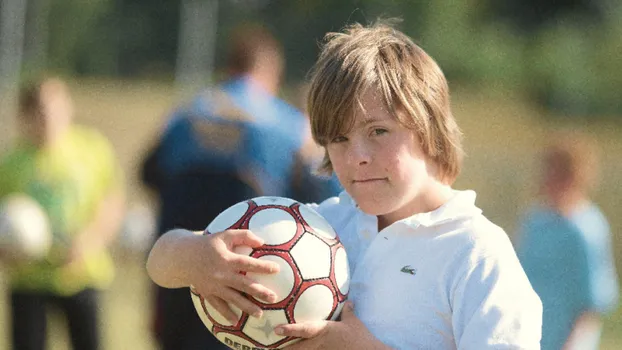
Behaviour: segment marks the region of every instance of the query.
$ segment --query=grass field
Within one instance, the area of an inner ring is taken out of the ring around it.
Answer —
[[[478,204],[489,218],[505,228],[512,238],[518,216],[528,203],[533,190],[536,153],[549,131],[569,125],[542,123],[541,111],[521,101],[514,93],[499,91],[488,93],[475,91],[471,89],[455,89],[453,104],[455,114],[464,132],[467,156],[463,173],[456,184],[456,188],[472,188],[478,192]],[[126,173],[130,204],[151,203],[151,199],[137,181],[137,169],[142,157],[161,128],[167,114],[176,100],[169,86],[152,83],[87,80],[73,83],[72,88],[76,100],[79,122],[99,127],[113,142]],[[106,349],[156,349],[150,334],[150,285],[144,270],[144,256],[114,249],[119,269],[114,285],[104,294],[103,325]],[[618,271],[622,271],[622,218],[617,207],[622,197],[622,187],[619,182],[622,177],[622,164],[618,163],[622,148],[622,127],[613,123],[584,123],[580,126],[599,139],[603,151],[602,184],[595,194],[595,198],[611,221]],[[620,309],[607,319],[603,336],[602,349],[619,349],[622,342],[622,313]],[[68,349],[64,325],[57,315],[52,315],[49,335],[52,350]],[[0,293],[0,350],[8,349],[5,293]],[[0,277],[0,291],[4,287]]]

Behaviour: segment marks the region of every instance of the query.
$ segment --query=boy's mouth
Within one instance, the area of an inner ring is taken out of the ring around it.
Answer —
[[[356,179],[351,182],[355,183],[370,183],[387,180],[387,178],[367,178],[365,179]]]

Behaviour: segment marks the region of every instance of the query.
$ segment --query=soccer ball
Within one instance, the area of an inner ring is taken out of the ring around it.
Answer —
[[[44,258],[50,248],[52,241],[52,235],[50,229],[47,215],[37,201],[25,194],[11,194],[3,199],[0,203],[0,245],[3,255],[11,260],[34,260]]]
[[[277,301],[271,304],[249,296],[250,300],[263,309],[263,315],[259,320],[231,305],[239,319],[234,325],[220,314],[191,287],[191,296],[195,307],[206,328],[231,349],[280,349],[297,342],[298,338],[279,336],[274,333],[274,327],[283,324],[322,320],[335,320],[339,315],[349,290],[349,268],[345,250],[335,232],[328,222],[313,209],[294,200],[278,197],[258,197],[234,205],[222,212],[208,226],[204,234],[216,233],[228,229],[248,229],[264,240],[264,245],[258,248],[240,247],[235,252],[278,263],[281,268],[277,274],[269,275],[250,273],[248,275],[277,294]]]

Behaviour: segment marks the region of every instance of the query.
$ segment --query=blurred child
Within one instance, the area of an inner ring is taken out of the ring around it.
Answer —
[[[50,303],[60,308],[66,317],[73,349],[100,349],[99,289],[108,286],[113,277],[113,263],[106,250],[114,238],[124,214],[124,191],[122,174],[110,143],[97,131],[73,124],[73,103],[68,89],[64,82],[55,78],[46,78],[27,86],[21,91],[18,122],[21,136],[19,143],[0,159],[0,198],[13,193],[24,193],[37,200],[46,211],[53,233],[53,246],[46,258],[40,261],[32,261],[9,266],[9,279],[13,349],[44,349],[46,337],[46,308]]]
[[[290,349],[430,349],[539,348],[542,306],[523,271],[505,232],[485,218],[475,204],[475,192],[453,190],[451,185],[459,174],[462,156],[461,135],[450,110],[447,82],[437,64],[405,35],[387,24],[368,26],[352,25],[342,33],[330,33],[313,71],[309,97],[309,111],[314,139],[327,149],[321,169],[336,174],[345,191],[315,207],[334,227],[347,251],[351,270],[350,303],[344,308],[339,322],[328,321],[278,326],[274,331],[281,335],[309,338],[293,345]],[[271,301],[275,294],[238,271],[272,273],[278,269],[276,265],[233,253],[232,248],[238,245],[258,246],[262,241],[247,230],[229,230],[206,237],[178,228],[161,237],[151,251],[147,266],[151,279],[164,287],[194,286],[205,299],[228,319],[236,319],[226,303],[231,303],[256,316],[262,311],[240,292]]]
[[[554,137],[543,153],[540,186],[543,201],[531,209],[523,220],[517,241],[518,256],[535,290],[543,302],[543,326],[542,349],[579,349],[583,350],[598,349],[602,322],[602,315],[615,309],[618,296],[618,284],[612,255],[611,236],[607,220],[596,205],[590,200],[589,191],[595,183],[597,172],[597,160],[596,145],[584,135],[568,133]]]

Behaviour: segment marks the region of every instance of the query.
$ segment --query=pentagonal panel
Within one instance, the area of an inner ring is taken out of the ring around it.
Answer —
[[[293,216],[289,213],[283,210],[275,208],[270,208],[257,211],[251,218],[249,224],[249,229],[256,235],[262,238],[266,245],[278,245],[283,244],[289,241],[295,236],[297,229],[297,224]]]
[[[249,317],[243,329],[243,332],[252,339],[262,344],[266,347],[279,341],[285,338],[284,336],[279,336],[274,333],[274,329],[276,326],[288,323],[284,310],[280,309],[278,310],[264,310],[263,314],[261,318]]]
[[[339,247],[335,254],[334,269],[337,286],[342,294],[347,295],[349,288],[350,280],[349,265],[345,249],[343,247]]]
[[[337,235],[332,226],[328,223],[324,217],[308,206],[300,206],[300,213],[306,222],[312,227],[314,232],[326,238],[331,239],[335,239]]]
[[[265,255],[258,258],[259,260],[263,260],[275,262],[279,265],[279,272],[275,274],[265,274],[247,273],[247,276],[253,279],[262,285],[273,291],[277,296],[276,304],[286,298],[291,293],[295,283],[294,274],[290,265],[282,258],[275,255]],[[266,301],[257,299],[263,303],[267,303]]]
[[[211,233],[217,233],[226,230],[239,220],[246,212],[249,206],[246,202],[240,202],[230,207],[221,213],[208,225],[207,230]]]
[[[290,252],[304,280],[328,277],[330,275],[331,261],[331,254],[330,247],[323,241],[311,234],[306,233],[301,238],[294,246]]]
[[[333,309],[334,295],[330,288],[324,285],[318,284],[308,288],[301,294],[294,307],[294,319],[296,323],[315,321],[328,319],[329,316]]]

